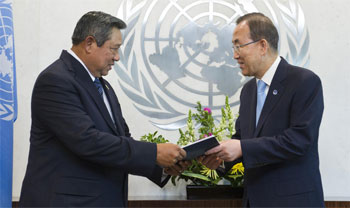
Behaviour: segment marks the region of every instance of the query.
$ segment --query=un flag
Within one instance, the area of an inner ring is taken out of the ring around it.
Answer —
[[[14,44],[13,28],[12,9],[12,0],[0,0],[0,207],[12,207],[12,187],[13,139],[13,124],[17,115],[16,80],[15,67]]]

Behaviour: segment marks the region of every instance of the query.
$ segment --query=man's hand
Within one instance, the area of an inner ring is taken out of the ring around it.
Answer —
[[[218,155],[214,154],[210,154],[212,155],[208,155],[202,156],[198,158],[197,157],[197,161],[201,163],[207,167],[214,170],[218,168],[220,165],[221,163],[222,165],[223,160],[216,156]]]
[[[177,176],[179,175],[191,165],[193,163],[190,161],[179,161],[178,163],[174,164],[174,165],[164,169],[165,173],[169,175]]]
[[[220,143],[220,145],[213,148],[209,150],[205,153],[206,156],[214,154],[217,157],[225,161],[226,162],[232,161],[242,156],[242,151],[241,147],[240,140],[235,139],[231,139],[231,140],[224,141]]]
[[[182,148],[175,144],[167,143],[163,143],[161,144],[157,144],[157,164],[162,167],[169,167],[173,166],[179,161],[186,157],[186,153]]]

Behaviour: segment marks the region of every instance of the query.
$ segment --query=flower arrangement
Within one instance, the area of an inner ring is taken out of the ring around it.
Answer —
[[[218,140],[221,141],[225,139],[230,139],[235,132],[234,125],[237,116],[234,116],[228,101],[228,97],[226,95],[225,104],[225,108],[221,108],[221,119],[218,125],[215,124],[211,109],[207,107],[203,108],[200,102],[197,102],[196,108],[197,112],[193,113],[189,110],[187,122],[187,127],[185,131],[179,129],[180,137],[177,142],[178,145],[183,146],[196,141],[212,135],[215,135]],[[218,170],[211,170],[196,160],[192,160],[192,165],[179,176],[172,176],[171,180],[175,186],[177,181],[181,179],[192,182],[192,184],[197,185],[214,186],[224,179],[228,180],[233,187],[238,187],[243,185],[244,168],[242,163],[237,163],[226,173],[218,173]],[[157,131],[152,134],[150,133],[141,137],[141,141],[160,143],[169,142],[161,135],[157,136]],[[196,125],[199,126],[196,135],[195,130],[195,126],[193,120],[195,120]]]

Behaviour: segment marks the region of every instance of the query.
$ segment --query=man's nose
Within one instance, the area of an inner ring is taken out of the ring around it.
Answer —
[[[120,60],[120,56],[119,53],[116,53],[113,58],[114,61],[119,61]]]
[[[240,58],[239,57],[239,54],[235,49],[234,51],[233,58],[236,59]]]
[[[234,59],[238,59],[239,57],[239,53],[235,50],[233,50],[233,57]]]

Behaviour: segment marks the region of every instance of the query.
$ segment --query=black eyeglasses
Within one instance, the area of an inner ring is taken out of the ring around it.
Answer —
[[[233,45],[233,50],[238,53],[240,53],[240,48],[241,48],[248,45],[255,43],[261,40],[261,39],[258,40],[249,42],[245,44],[239,45]]]

